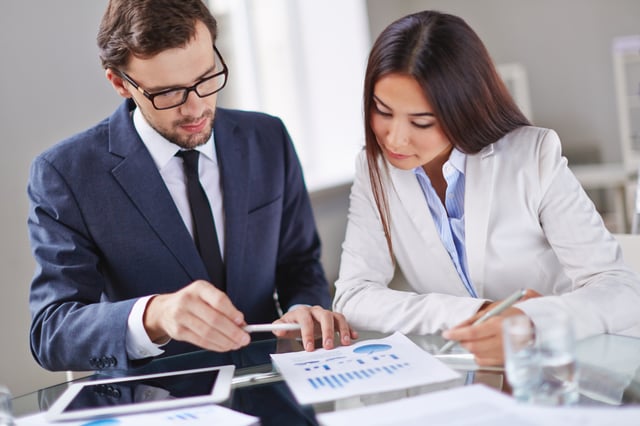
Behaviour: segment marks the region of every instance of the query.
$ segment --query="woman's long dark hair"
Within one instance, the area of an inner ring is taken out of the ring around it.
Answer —
[[[384,76],[395,73],[411,76],[419,83],[445,135],[456,148],[465,153],[472,154],[497,141],[512,130],[530,123],[518,108],[498,74],[485,46],[474,31],[459,17],[434,11],[424,11],[403,17],[389,25],[377,38],[369,55],[364,84],[365,146],[372,190],[381,219],[390,254],[393,259],[388,202],[382,183],[380,164],[381,151],[370,124],[373,105],[374,86]]]

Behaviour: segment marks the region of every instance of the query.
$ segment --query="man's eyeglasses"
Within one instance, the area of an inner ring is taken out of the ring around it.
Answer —
[[[215,45],[213,47],[215,55],[215,63],[222,66],[222,70],[202,79],[192,86],[188,87],[179,87],[166,89],[154,93],[150,93],[143,89],[129,76],[124,71],[116,70],[119,75],[147,98],[150,100],[155,109],[160,110],[170,109],[184,104],[187,100],[189,93],[193,90],[201,99],[214,94],[221,90],[226,84],[228,75],[228,68]]]

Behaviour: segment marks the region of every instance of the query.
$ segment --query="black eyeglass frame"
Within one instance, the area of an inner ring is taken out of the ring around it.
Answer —
[[[228,80],[228,76],[229,70],[222,56],[214,44],[213,46],[214,52],[220,60],[223,68],[221,71],[200,80],[193,85],[188,87],[177,87],[165,89],[157,92],[151,93],[144,89],[127,74],[124,71],[116,69],[115,71],[126,81],[130,84],[138,91],[148,99],[156,110],[166,110],[174,108],[184,104],[187,100],[190,92],[195,92],[198,97],[202,98],[210,96],[218,92],[224,88]],[[182,101],[178,104],[167,107],[158,107],[153,100],[158,96],[168,93],[181,90],[184,92]],[[202,83],[220,76],[220,75],[224,75],[224,80],[221,86],[213,92],[201,95],[196,88]]]

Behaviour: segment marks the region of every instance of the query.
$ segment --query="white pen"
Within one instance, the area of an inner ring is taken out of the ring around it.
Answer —
[[[292,331],[301,329],[300,324],[292,323],[269,323],[265,324],[253,324],[245,326],[244,330],[249,333],[254,332],[267,332],[279,330]]]
[[[526,289],[520,289],[515,292],[493,308],[483,314],[482,316],[472,323],[472,327],[473,326],[480,324],[492,317],[498,315],[521,299],[526,295]],[[441,354],[451,349],[458,341],[450,340],[441,347],[438,353]]]

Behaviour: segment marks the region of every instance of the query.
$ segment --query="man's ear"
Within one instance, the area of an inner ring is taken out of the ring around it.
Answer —
[[[125,86],[125,82],[122,77],[111,68],[107,68],[105,71],[105,76],[119,95],[125,98],[131,98],[132,96],[127,86]]]

